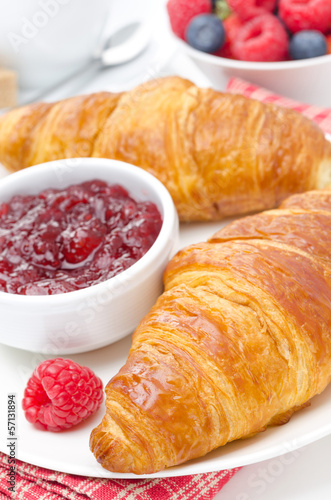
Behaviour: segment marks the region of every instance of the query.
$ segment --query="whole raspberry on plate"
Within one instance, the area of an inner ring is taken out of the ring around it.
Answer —
[[[25,388],[22,406],[27,420],[41,430],[58,431],[67,429],[81,422],[94,413],[99,407],[103,398],[103,386],[101,380],[89,368],[84,367],[69,359],[57,358],[43,361],[34,371]]]
[[[330,27],[331,19],[331,4],[330,0],[279,0],[279,15],[291,32],[294,33],[304,30],[315,30],[326,33]]]
[[[276,16],[269,14],[264,14],[248,21],[238,30],[236,39],[233,44],[232,49],[235,58],[246,61],[269,62],[280,61],[286,58],[288,51],[288,35],[282,23],[278,20]]]
[[[173,32],[181,39],[185,40],[185,32],[188,25],[192,18],[200,14],[210,14],[212,11],[212,4],[211,0],[168,0],[166,7],[168,12],[170,24]]]
[[[241,19],[245,21],[266,13],[270,13],[273,12],[276,6],[277,0],[226,0],[229,6]]]

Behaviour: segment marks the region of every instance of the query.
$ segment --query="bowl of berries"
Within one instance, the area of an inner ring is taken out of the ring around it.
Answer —
[[[178,217],[170,195],[164,186],[153,176],[144,170],[120,161],[95,158],[74,158],[66,160],[59,160],[31,167],[7,176],[0,181],[0,312],[1,318],[0,343],[29,351],[55,355],[84,352],[110,344],[131,333],[162,292],[162,277],[164,269],[176,246],[178,234]]]
[[[331,106],[331,95],[330,90],[331,81],[331,0],[199,0],[192,2],[185,0],[167,0],[167,7],[170,29],[180,47],[194,62],[217,90],[224,90],[230,78],[237,77],[261,86],[292,99],[319,106]]]

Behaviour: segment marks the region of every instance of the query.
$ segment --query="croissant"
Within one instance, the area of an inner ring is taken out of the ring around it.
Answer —
[[[276,209],[245,217],[226,226],[207,241],[189,246],[178,252],[168,264],[164,275],[165,291],[135,331],[127,362],[106,386],[106,413],[101,423],[91,432],[90,447],[99,463],[110,471],[149,474],[200,456],[231,441],[261,432],[268,426],[286,423],[295,411],[309,404],[309,400],[324,389],[331,380],[331,189],[294,195]]]
[[[0,118],[0,161],[9,169],[14,171],[39,163],[63,158],[92,156],[116,159],[132,163],[152,173],[167,187],[172,196],[181,220],[220,220],[225,217],[273,208],[291,194],[324,187],[331,183],[331,146],[316,124],[294,111],[263,103],[240,96],[220,92],[207,88],[199,88],[189,81],[178,77],[166,77],[144,83],[132,90],[121,94],[104,92],[74,97],[55,103],[39,103],[13,110]]]

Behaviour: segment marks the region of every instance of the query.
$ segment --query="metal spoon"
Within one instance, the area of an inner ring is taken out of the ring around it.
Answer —
[[[95,59],[100,61],[101,65],[105,67],[125,63],[133,59],[145,49],[151,37],[151,25],[147,22],[134,22],[120,28],[108,38],[101,53],[95,55]]]

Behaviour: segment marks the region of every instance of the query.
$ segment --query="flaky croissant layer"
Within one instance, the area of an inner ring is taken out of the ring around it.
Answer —
[[[279,208],[233,222],[217,233],[209,241],[190,246],[180,251],[168,264],[165,274],[165,291],[135,331],[127,362],[106,386],[106,413],[102,423],[91,432],[90,446],[100,464],[110,471],[149,474],[203,455],[227,442],[263,431],[267,426],[285,423],[295,411],[307,405],[313,396],[324,390],[331,378],[331,189],[289,197]]]
[[[167,77],[147,82],[126,93],[114,94],[103,92],[70,98],[56,103],[39,103],[16,109],[0,117],[0,161],[10,170],[18,170],[36,164],[58,159],[76,157],[105,157],[132,163],[150,172],[163,182],[172,195],[181,220],[218,220],[228,216],[275,207],[286,197],[291,194],[324,187],[331,182],[331,146],[319,128],[312,121],[291,110],[260,102],[237,95],[233,95],[195,86],[190,81],[177,77]]]

